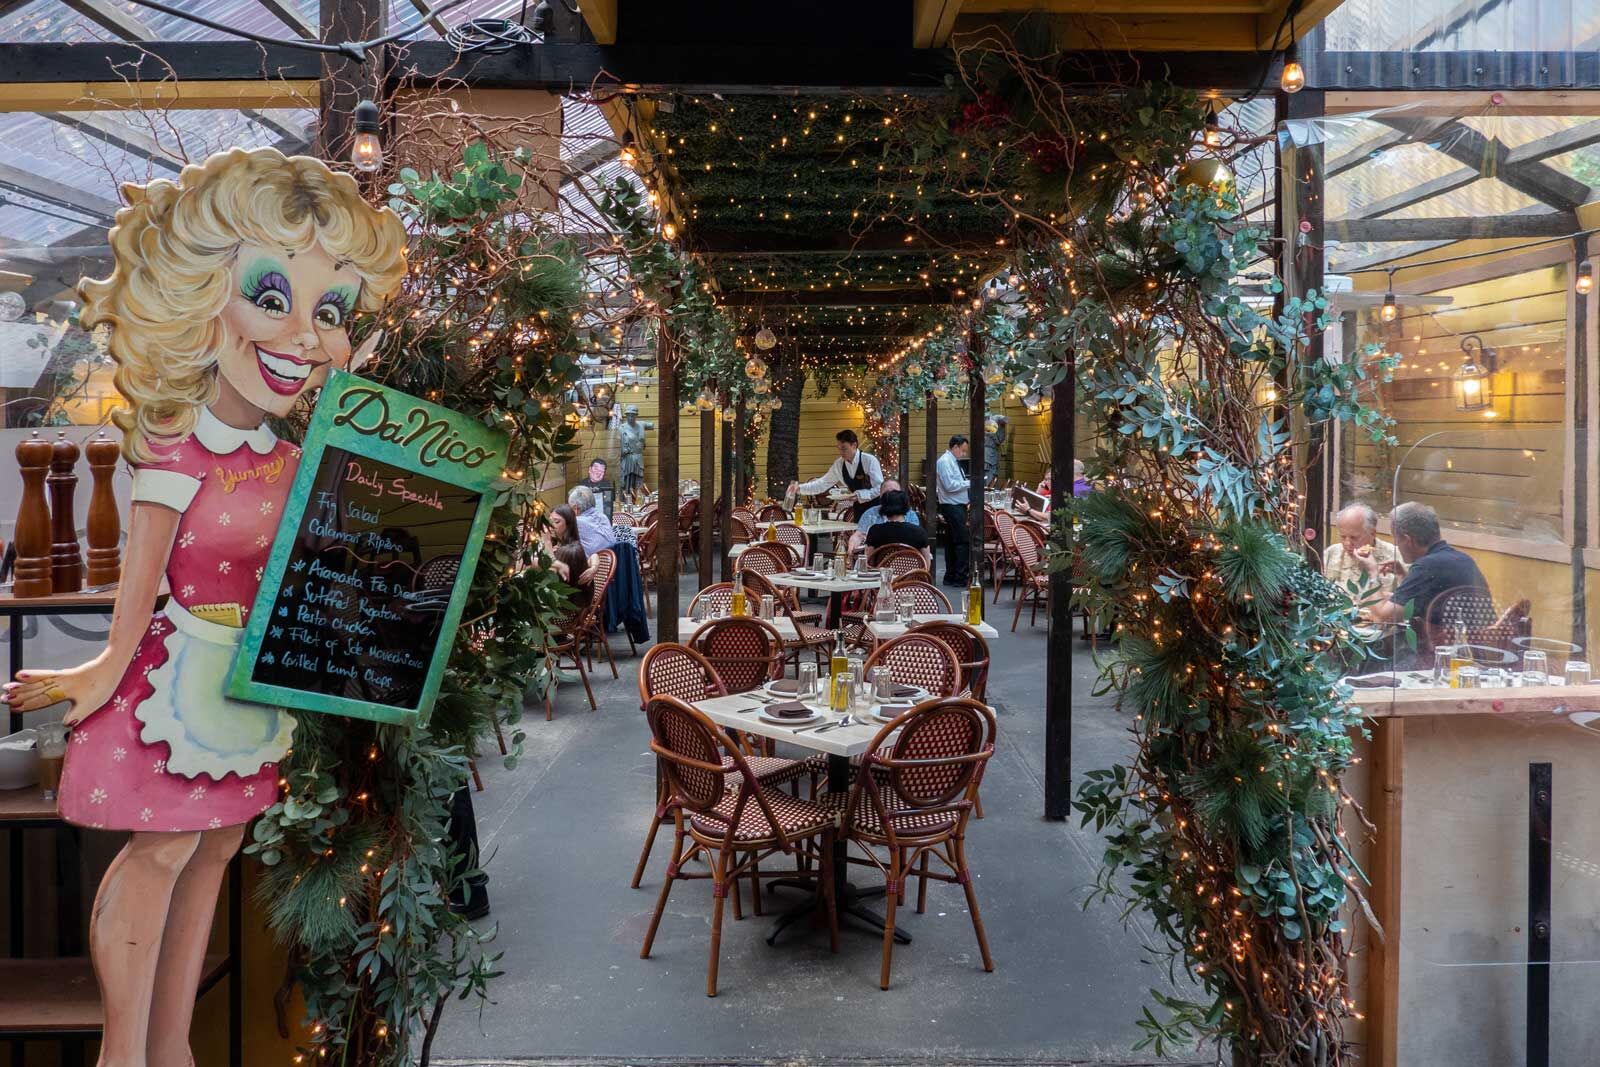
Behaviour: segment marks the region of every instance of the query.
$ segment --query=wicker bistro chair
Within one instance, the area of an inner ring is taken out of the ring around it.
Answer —
[[[679,506],[677,533],[681,558],[685,566],[694,559],[698,542],[698,528],[701,516],[700,499],[697,497],[686,500]]]
[[[895,582],[893,587],[897,595],[907,590],[913,594],[915,612],[925,614],[951,614],[954,610],[949,600],[941,590],[930,582],[913,579],[903,579]]]
[[[763,505],[760,509],[757,516],[758,522],[762,524],[769,522],[783,522],[789,520],[790,512],[776,502]]]
[[[710,878],[714,884],[707,996],[716,996],[724,900],[746,873],[760,881],[759,863],[777,854],[802,855],[817,864],[818,882],[828,916],[831,950],[838,952],[838,927],[832,872],[836,809],[764,788],[739,749],[709,718],[668,695],[650,699],[645,709],[652,734],[651,748],[663,769],[675,822],[673,855],[640,954],[648,959],[674,881]],[[683,868],[689,861],[702,857],[710,864],[710,874],[685,874]],[[775,870],[766,873],[773,878],[787,873]],[[686,839],[693,844],[685,851]]]
[[[986,641],[977,630],[963,623],[948,621],[930,621],[913,626],[908,633],[929,635],[943,641],[956,655],[960,662],[962,678],[967,691],[974,700],[985,701],[986,682],[990,664],[990,653]]]
[[[596,642],[600,646],[615,678],[619,676],[605,631],[604,618],[605,598],[616,571],[616,557],[613,551],[605,548],[594,556],[592,583],[592,601],[601,606],[595,611],[590,613],[585,643],[589,654],[589,667],[593,670],[593,652]],[[629,637],[630,647],[636,655],[637,650]]]
[[[740,519],[753,529],[758,522],[755,511],[749,507],[741,505],[736,505],[732,510],[731,514],[733,518]]]
[[[1030,617],[1030,626],[1037,624],[1037,610],[1048,602],[1049,577],[1042,569],[1042,541],[1028,525],[1018,523],[1013,531],[1012,540],[1015,551],[1015,562],[1019,576],[1019,594],[1016,598],[1016,608],[1011,629],[1014,633],[1024,604],[1031,604]]]
[[[919,550],[905,545],[884,545],[868,551],[867,567],[878,570],[889,568],[897,581],[914,572],[927,572],[928,563]]]
[[[652,698],[666,696],[687,704],[727,694],[728,688],[713,665],[692,647],[668,642],[651,646],[640,663],[638,679],[641,709],[646,708]],[[747,754],[747,764],[764,785],[777,785],[796,780],[810,771],[803,761],[751,754]],[[660,825],[672,812],[665,778],[658,767],[656,808],[631,881],[631,888],[639,888]]]
[[[653,613],[651,590],[655,577],[657,558],[657,526],[653,521],[648,525],[640,528],[636,538],[636,546],[639,559],[642,591],[647,614]]]
[[[742,574],[751,573],[764,577],[787,572],[793,566],[792,549],[781,543],[755,542],[739,557],[737,570]],[[778,602],[787,604],[790,613],[795,619],[813,624],[821,622],[821,612],[802,610],[798,589],[783,587],[762,588],[762,592],[772,594]]]
[[[1421,623],[1424,648],[1419,648],[1419,662],[1431,663],[1434,648],[1442,644],[1453,644],[1455,627],[1458,620],[1465,625],[1469,644],[1520,654],[1514,638],[1532,636],[1531,600],[1523,599],[1509,606],[1503,611],[1497,611],[1489,589],[1472,586],[1458,586],[1441,591],[1430,602]]]
[[[755,524],[748,513],[736,508],[730,516],[730,544],[749,543],[755,540]]]
[[[733,587],[733,582],[719,582],[703,587],[692,599],[688,609],[691,617],[696,605],[704,605],[714,610],[716,615],[727,615],[730,609]]]
[[[778,542],[789,547],[794,554],[797,566],[811,558],[811,538],[803,529],[791,522],[780,522],[775,525],[775,531]]]
[[[1000,555],[993,563],[994,591],[993,602],[998,603],[1002,584],[1008,575],[1020,582],[1020,570],[1017,564],[1014,540],[1015,520],[1009,512],[1003,509],[991,509],[986,516],[986,539],[988,523],[993,523],[1000,549]]]
[[[721,679],[730,693],[746,692],[782,676],[785,659],[785,650],[781,636],[772,625],[758,618],[746,616],[720,619],[700,629],[689,646],[701,654]]]
[[[592,639],[592,633],[597,624],[597,612],[603,610],[603,602],[600,597],[591,595],[584,607],[559,619],[547,638],[546,651],[552,662],[552,670],[558,670],[568,666],[562,661],[569,656],[573,662],[571,666],[577,671],[593,710],[599,709],[590,684],[584,662],[584,645]],[[553,720],[553,686],[545,692],[546,720]]]
[[[810,612],[801,612],[796,608],[795,590],[773,586],[763,575],[754,571],[741,571],[740,578],[748,593],[747,601],[753,598],[756,602],[764,595],[773,595],[775,605],[790,619],[799,638],[785,642],[789,659],[797,663],[801,653],[808,649],[815,653],[819,667],[824,663],[833,642],[834,631],[816,625],[818,614]]]
[[[960,657],[950,646],[938,638],[926,633],[908,633],[883,644],[873,651],[864,664],[864,670],[869,677],[872,667],[887,666],[894,683],[918,686],[936,697],[953,697],[961,691],[963,677]]]
[[[896,913],[910,877],[918,877],[917,912],[925,911],[927,884],[930,880],[962,885],[986,972],[994,969],[965,851],[965,835],[973,805],[972,794],[982,770],[994,750],[996,723],[992,712],[979,701],[956,698],[923,702],[878,731],[847,794],[825,794],[819,802],[841,810],[841,830],[884,875],[886,893],[880,988],[889,989]],[[930,869],[930,859],[936,859],[949,872]]]

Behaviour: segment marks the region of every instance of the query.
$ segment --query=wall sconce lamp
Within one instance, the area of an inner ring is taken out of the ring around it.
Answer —
[[[1469,335],[1462,340],[1461,346],[1465,359],[1453,377],[1455,389],[1457,410],[1465,412],[1485,410],[1493,406],[1493,389],[1492,376],[1496,369],[1497,356],[1495,349],[1484,345],[1480,337],[1476,335]]]

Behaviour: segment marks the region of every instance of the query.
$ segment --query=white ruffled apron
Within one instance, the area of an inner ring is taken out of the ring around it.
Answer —
[[[223,694],[244,630],[197,618],[172,599],[163,611],[173,630],[163,638],[168,659],[146,676],[155,692],[136,706],[135,713],[141,724],[140,738],[145,744],[165,743],[170,750],[166,771],[191,779],[203,774],[218,780],[231,773],[249,777],[266,764],[279,762],[289,750],[296,721],[287,711],[279,708],[234,700]]]

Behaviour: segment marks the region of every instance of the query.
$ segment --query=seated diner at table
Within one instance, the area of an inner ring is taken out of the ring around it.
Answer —
[[[1358,599],[1365,600],[1374,590],[1386,597],[1392,594],[1401,574],[1394,569],[1385,570],[1382,564],[1399,562],[1399,554],[1394,544],[1377,536],[1378,516],[1374,509],[1364,503],[1352,503],[1340,510],[1334,518],[1339,540],[1327,548],[1323,557],[1322,574],[1343,589],[1353,584],[1359,591]],[[1362,562],[1365,558],[1377,563],[1377,578],[1373,579]]]
[[[611,523],[603,511],[598,506],[594,491],[586,485],[580,484],[568,492],[568,504],[576,516],[576,535],[590,555],[615,546],[616,536]]]
[[[1373,598],[1364,603],[1365,613],[1375,622],[1396,624],[1408,621],[1419,638],[1416,654],[1398,654],[1397,658],[1411,661],[1397,666],[1427,667],[1431,653],[1426,647],[1426,622],[1443,623],[1442,619],[1425,620],[1424,615],[1442,591],[1463,587],[1488,589],[1487,582],[1472,557],[1449,545],[1442,537],[1438,518],[1434,508],[1414,501],[1399,504],[1390,515],[1392,537],[1400,559],[1381,563],[1370,553],[1354,557],[1374,586]],[[1379,578],[1388,573],[1402,578],[1389,596],[1384,596],[1375,588]]]
[[[885,519],[882,509],[882,496],[880,499],[862,513],[857,523],[857,530],[850,535],[848,546],[850,554],[854,556],[864,549],[868,532]],[[882,494],[886,494],[903,490],[898,480],[890,478],[882,482]],[[915,511],[908,511],[905,521],[920,527],[920,520]]]
[[[932,560],[928,535],[918,523],[908,521],[909,505],[908,495],[899,489],[882,493],[879,506],[884,518],[866,533],[865,544],[869,550],[888,545],[905,545],[919,550],[931,566]]]

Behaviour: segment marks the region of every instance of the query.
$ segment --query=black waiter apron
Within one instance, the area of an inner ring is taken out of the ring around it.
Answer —
[[[853,493],[871,489],[870,477],[865,472],[863,455],[858,455],[856,462],[857,466],[854,475],[849,472],[847,465],[841,460],[841,473],[845,479],[845,487]],[[877,497],[865,502],[855,500],[850,511],[851,521],[859,522],[862,514],[877,502]]]

